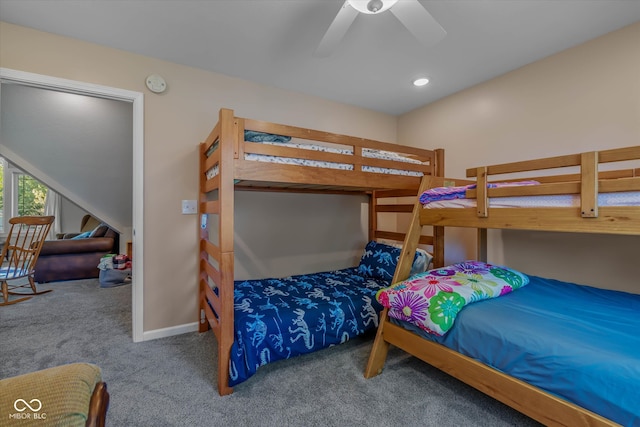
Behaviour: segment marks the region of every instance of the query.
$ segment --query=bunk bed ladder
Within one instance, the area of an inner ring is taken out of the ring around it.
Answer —
[[[404,245],[391,283],[395,283],[405,279],[409,276],[414,255],[418,244],[424,244],[431,245],[433,249],[433,265],[435,269],[444,266],[444,226],[433,227],[432,236],[422,236],[423,228],[420,224],[420,210],[422,206],[414,200],[427,189],[433,186],[434,179],[442,180],[444,173],[444,150],[437,149],[433,161],[432,176],[425,175],[422,179],[418,191],[403,195],[413,197],[413,203],[409,205],[400,205],[396,208],[383,205],[378,205],[377,200],[385,196],[399,195],[398,191],[386,191],[374,192],[372,203],[374,207],[372,216],[370,233],[376,233],[377,225],[377,213],[390,211],[399,212],[411,212],[411,218],[404,236]],[[384,324],[387,319],[388,311],[386,307],[380,314],[379,325],[373,345],[364,374],[365,378],[370,378],[377,375],[381,372],[387,357],[390,344],[384,340]],[[376,237],[385,238],[385,233],[377,232]]]

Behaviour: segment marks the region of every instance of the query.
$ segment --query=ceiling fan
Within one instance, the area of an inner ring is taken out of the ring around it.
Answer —
[[[419,42],[428,47],[436,44],[446,36],[446,32],[427,10],[422,6],[418,0],[346,0],[325,34],[315,52],[313,56],[322,57],[329,56],[336,48],[359,13],[378,14],[389,10],[413,35]]]

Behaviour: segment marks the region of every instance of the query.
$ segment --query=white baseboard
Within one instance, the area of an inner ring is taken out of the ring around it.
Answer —
[[[194,332],[198,331],[199,327],[198,321],[192,323],[186,324],[165,328],[148,331],[143,332],[143,341],[146,341],[155,339],[168,337],[185,333]]]

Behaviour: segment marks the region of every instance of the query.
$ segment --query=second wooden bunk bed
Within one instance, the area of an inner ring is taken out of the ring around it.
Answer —
[[[410,254],[415,248],[423,226],[449,226],[478,228],[478,260],[486,261],[487,229],[512,229],[632,235],[640,236],[640,204],[620,206],[599,206],[599,196],[609,193],[640,192],[640,169],[636,166],[640,160],[640,146],[622,148],[553,157],[468,169],[467,180],[443,179],[439,177],[424,177],[420,191],[445,186],[464,186],[477,183],[477,188],[466,189],[466,198],[475,201],[468,207],[444,207],[425,208],[420,201],[416,201],[400,260],[392,283],[397,283],[409,278]],[[365,372],[367,379],[382,372],[390,344],[396,346],[540,422],[546,425],[569,426],[612,426],[618,424],[591,411],[506,374],[487,365],[430,340],[423,338],[391,321],[386,308],[382,314],[378,330]],[[574,195],[579,201],[575,207],[492,207],[492,199],[501,197],[538,196],[543,195]],[[487,183],[517,181],[523,179],[538,181],[540,185],[506,186],[499,188],[487,188]],[[557,168],[578,168],[580,172],[530,177],[532,173],[547,173]],[[603,171],[598,168],[617,163],[622,165],[632,164],[631,168]]]
[[[205,141],[200,144],[199,212],[200,216],[199,289],[200,333],[212,329],[217,341],[217,385],[220,396],[234,392],[229,385],[230,353],[234,338],[234,192],[240,190],[369,195],[369,240],[392,240],[403,242],[405,235],[392,230],[383,230],[378,227],[378,213],[411,213],[413,205],[395,201],[404,197],[417,195],[422,176],[443,176],[444,150],[427,150],[315,130],[237,117],[232,110],[221,108],[217,122]],[[435,227],[433,235],[420,234],[419,243],[433,247],[434,265],[441,265],[443,257],[442,227]],[[287,144],[268,144],[246,141],[247,132],[281,136],[304,141],[303,145]],[[306,165],[309,162],[325,162],[349,166],[345,170]],[[297,159],[297,164],[271,162],[274,158]],[[381,158],[373,158],[366,154],[373,151],[382,153]],[[250,155],[264,156],[265,161],[250,160]],[[317,148],[313,150],[303,147],[310,142]],[[340,150],[325,150],[326,147],[338,147]],[[394,173],[401,170],[409,173],[404,175]],[[405,158],[414,159],[408,163]]]

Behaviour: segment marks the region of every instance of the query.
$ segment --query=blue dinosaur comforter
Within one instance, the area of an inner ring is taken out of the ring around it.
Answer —
[[[339,344],[378,326],[379,313],[383,308],[375,299],[376,292],[390,283],[386,281],[359,275],[356,267],[347,269],[273,279],[236,281],[234,293],[234,315],[235,339],[231,352],[229,385],[234,386],[251,377],[259,367],[273,361],[289,358]]]

